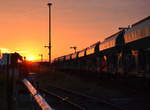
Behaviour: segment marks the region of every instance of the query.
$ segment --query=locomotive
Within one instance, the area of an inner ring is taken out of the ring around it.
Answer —
[[[148,17],[138,22],[131,25],[130,27],[126,28],[120,28],[120,31],[106,38],[102,42],[98,41],[98,42],[84,49],[71,54],[62,56],[54,59],[53,64],[57,68],[65,70],[82,71],[88,71],[100,73],[105,72],[113,74],[128,75],[144,76],[148,78],[150,78],[150,16],[148,16]]]

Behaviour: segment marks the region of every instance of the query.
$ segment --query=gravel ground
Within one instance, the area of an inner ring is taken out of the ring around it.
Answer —
[[[38,81],[40,84],[40,86],[44,86],[48,87],[49,84],[58,86],[59,87],[67,88],[72,90],[76,91],[92,96],[99,98],[102,98],[119,105],[129,110],[131,109],[138,110],[149,110],[150,108],[149,104],[150,100],[150,96],[149,94],[150,90],[145,88],[143,85],[144,85],[143,79],[141,78],[126,78],[110,79],[104,78],[106,79],[88,78],[82,77],[82,78],[78,76],[66,73],[60,72],[48,72],[39,75]]]
[[[68,88],[73,90],[77,90],[81,92],[102,97],[104,96],[105,97],[111,98],[122,97],[126,95],[127,96],[132,96],[141,95],[148,92],[148,89],[145,89],[142,84],[144,83],[140,80],[142,79],[136,79],[137,84],[133,84],[132,82],[134,82],[132,78],[127,80],[125,79],[95,79],[95,80],[88,78],[81,78],[81,77],[68,74],[64,74],[63,72],[51,72],[49,73],[41,74],[38,80],[42,86],[46,86],[49,84],[50,84],[62,87]]]

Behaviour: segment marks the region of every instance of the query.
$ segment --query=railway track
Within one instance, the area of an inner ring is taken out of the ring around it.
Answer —
[[[78,92],[73,91],[63,88],[57,87],[53,85],[49,85],[49,86],[45,88],[41,88],[40,87],[39,92],[44,95],[47,102],[48,100],[48,104],[52,105],[55,110],[91,110],[134,110],[149,110],[149,94],[148,96],[143,94],[135,94],[135,89],[134,92],[135,95],[127,94],[126,96],[126,94],[121,97],[114,97],[109,99],[92,97]],[[35,78],[30,78],[33,79]]]
[[[108,102],[102,99],[101,100],[96,98],[91,97],[83,94],[72,91],[62,88],[55,87],[53,86],[49,86],[49,88],[40,88],[39,90],[45,97],[45,98],[49,104],[53,105],[53,108],[55,108],[59,110],[61,109],[62,110],[126,110],[118,106]]]

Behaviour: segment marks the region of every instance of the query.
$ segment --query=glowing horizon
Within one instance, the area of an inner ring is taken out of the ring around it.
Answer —
[[[16,51],[5,48],[0,48],[0,50],[1,54],[6,53],[15,53],[16,52],[20,54],[21,56],[26,58],[26,60],[31,61],[40,61],[40,59],[41,59],[39,55],[36,55],[36,53],[33,53],[28,51],[18,50],[20,49],[16,50]],[[43,60],[46,61],[46,60],[47,59]]]

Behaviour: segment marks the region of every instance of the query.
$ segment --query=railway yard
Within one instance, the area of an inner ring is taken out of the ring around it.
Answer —
[[[81,74],[80,72],[76,73],[76,72],[52,70],[46,69],[46,71],[33,71],[27,75],[24,79],[17,81],[15,85],[11,85],[14,87],[12,91],[14,92],[10,92],[11,88],[9,83],[5,84],[1,84],[5,91],[0,92],[3,93],[1,101],[6,105],[9,104],[10,107],[12,107],[11,110],[27,110],[31,109],[36,110],[52,110],[50,109],[42,109],[42,106],[46,107],[45,106],[47,103],[52,109],[59,110],[100,110],[100,109],[105,110],[149,110],[150,108],[149,104],[150,98],[149,91],[150,93],[150,88],[146,84],[145,78],[141,77],[130,76],[117,76],[117,77],[106,75],[98,77],[90,74],[96,74],[94,73],[89,74],[85,72],[86,76]],[[10,97],[10,93],[12,93],[12,97]],[[7,86],[9,88],[9,92],[8,90]],[[12,98],[12,101],[9,99]],[[5,105],[4,107],[8,108]],[[5,79],[7,79],[5,75]]]
[[[89,110],[93,108],[93,110],[98,110],[102,107],[102,110],[115,110],[113,109],[120,110],[133,110],[131,109],[138,110],[146,110],[150,109],[149,104],[149,89],[144,87],[143,84],[144,82],[142,78],[140,78],[134,79],[136,78],[109,79],[103,78],[100,80],[93,78],[94,79],[88,78],[83,78],[76,76],[71,75],[67,75],[62,72],[52,72],[51,75],[43,75],[39,77],[36,81],[38,81],[41,93],[42,93],[47,101],[53,97],[52,100],[55,96],[56,99],[53,101],[50,100],[50,103],[56,107],[64,109],[63,108],[62,106],[65,102],[65,106],[67,105],[66,103],[69,103],[78,110]],[[70,109],[73,110],[75,109]]]
[[[49,42],[49,46],[43,46],[49,49],[49,62],[43,60],[43,55],[40,53],[41,61],[33,62],[28,60],[20,54],[16,52],[12,53],[4,53],[0,54],[0,102],[2,106],[0,106],[2,110],[150,110],[150,47],[150,16],[149,16],[137,22],[136,22],[130,26],[122,28],[119,28],[119,31],[110,36],[106,38],[101,42],[99,41],[87,47],[77,51],[76,50],[77,47],[72,47],[76,52],[65,55],[57,57],[51,62],[51,45]],[[48,2],[49,9],[52,4]]]

